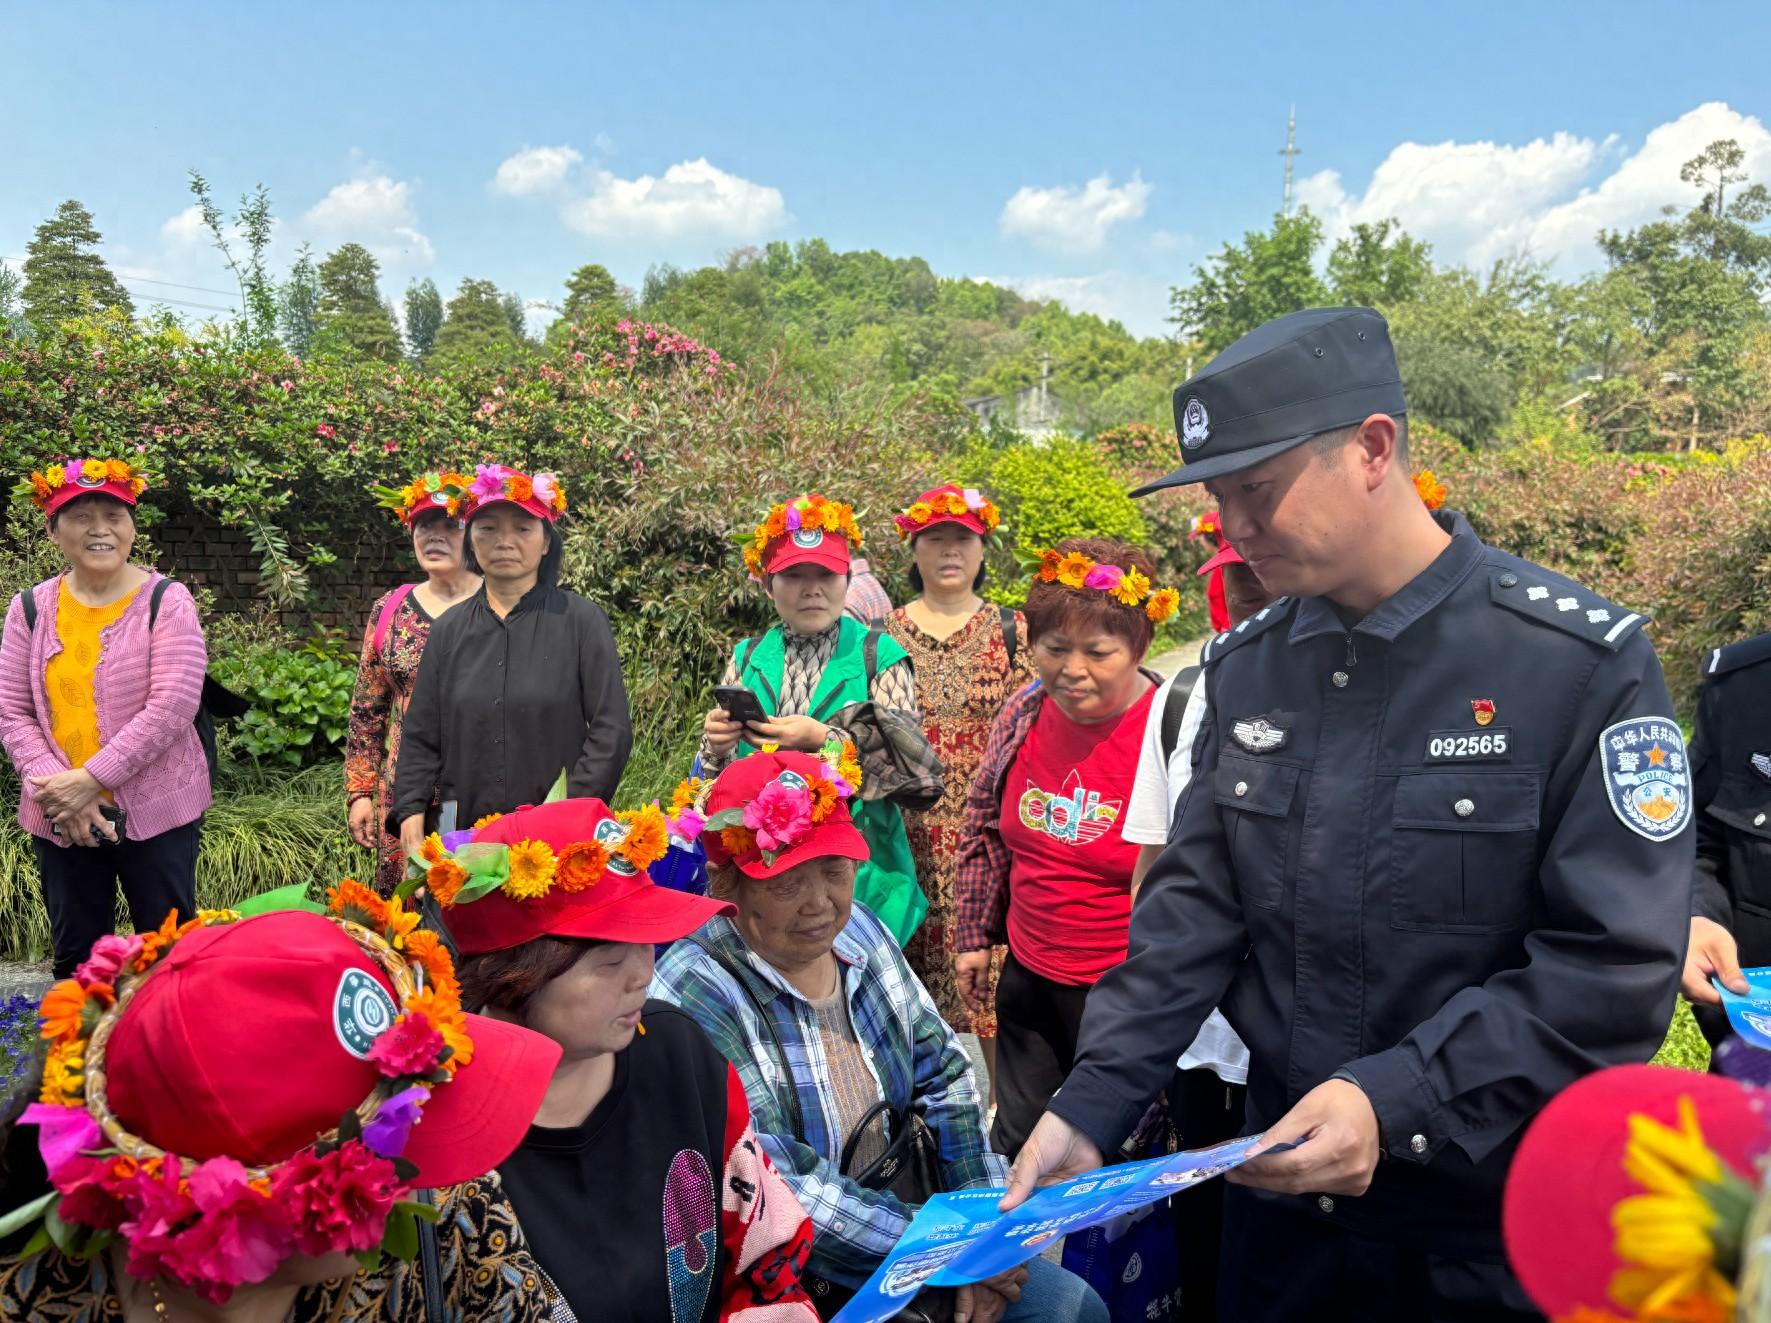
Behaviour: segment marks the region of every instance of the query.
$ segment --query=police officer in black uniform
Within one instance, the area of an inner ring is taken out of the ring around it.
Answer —
[[[1132,914],[1129,957],[1090,993],[1075,1068],[1022,1151],[1005,1205],[1014,1206],[1039,1182],[1089,1169],[1121,1142],[1213,1005],[1220,1005],[1251,1050],[1247,1128],[1267,1131],[1261,1156],[1231,1175],[1218,1306],[1223,1320],[1535,1318],[1503,1259],[1499,1192],[1522,1127],[1550,1096],[1590,1070],[1652,1056],[1671,1018],[1691,912],[1691,773],[1662,673],[1639,616],[1558,575],[1484,545],[1461,516],[1434,517],[1417,497],[1406,461],[1405,403],[1385,320],[1368,309],[1300,311],[1249,333],[1175,393],[1183,467],[1149,489],[1202,481],[1219,503],[1225,532],[1268,588],[1285,595],[1204,650],[1210,714],[1194,745],[1194,775]]]
[[[1765,634],[1713,651],[1704,663],[1705,685],[1699,704],[1691,752],[1698,821],[1694,914],[1684,980],[1685,993],[1697,1006],[1699,1020],[1712,1042],[1719,1042],[1729,1031],[1710,977],[1720,977],[1733,991],[1748,991],[1739,967],[1771,964],[1771,634]]]

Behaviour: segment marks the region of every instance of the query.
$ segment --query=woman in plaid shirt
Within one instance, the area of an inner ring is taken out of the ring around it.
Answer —
[[[916,1211],[889,1192],[862,1187],[843,1172],[842,1153],[868,1111],[882,1100],[901,1110],[918,1109],[937,1138],[946,1190],[1003,1184],[1007,1165],[988,1145],[977,1082],[968,1057],[905,962],[897,943],[874,915],[852,899],[856,866],[869,852],[848,811],[860,769],[795,752],[757,753],[732,765],[712,784],[698,810],[676,819],[677,831],[702,824],[713,894],[737,907],[670,948],[657,966],[651,993],[686,1009],[740,1072],[759,1140],[812,1219],[815,1237],[809,1271],[843,1288],[860,1287],[904,1233]],[[1107,1323],[1106,1306],[1080,1279],[1041,1259],[989,1282],[959,1289],[955,1323]],[[885,1137],[871,1128],[860,1133],[851,1167],[861,1169],[881,1153]]]

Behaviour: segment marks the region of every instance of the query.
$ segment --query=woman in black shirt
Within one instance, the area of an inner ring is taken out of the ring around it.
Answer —
[[[480,465],[467,499],[466,565],[485,577],[481,592],[436,623],[422,660],[406,717],[391,816],[407,850],[418,848],[428,827],[424,815],[432,800],[455,807],[453,826],[468,827],[484,816],[540,802],[563,771],[571,796],[613,797],[631,748],[631,724],[619,661],[608,619],[596,604],[556,585],[562,545],[554,522],[566,505],[554,474],[526,475],[502,465]]]

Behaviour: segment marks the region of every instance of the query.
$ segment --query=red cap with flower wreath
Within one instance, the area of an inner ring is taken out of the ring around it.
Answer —
[[[870,849],[851,818],[850,801],[858,793],[863,775],[853,743],[834,735],[818,757],[800,752],[765,749],[732,763],[711,784],[695,780],[679,786],[676,803],[688,805],[689,813],[678,815],[677,833],[687,839],[699,838],[711,864],[734,864],[746,875],[758,879],[776,877],[808,859],[832,856],[865,861]]]
[[[852,551],[860,551],[862,536],[851,506],[811,493],[774,506],[749,536],[739,535],[746,568],[754,578],[776,573],[799,563],[813,563],[838,574],[849,572]]]
[[[392,510],[408,528],[420,514],[438,512],[455,519],[464,519],[473,478],[465,474],[444,470],[419,475],[403,487],[378,486],[372,489],[380,507]]]
[[[451,958],[436,934],[415,929],[419,916],[348,879],[330,891],[327,913],[205,911],[182,925],[175,914],[156,932],[100,939],[74,977],[52,986],[39,1011],[47,1051],[40,1099],[20,1120],[39,1126],[39,1147],[54,1190],[6,1219],[14,1226],[47,1219],[31,1242],[88,1258],[119,1234],[127,1244],[126,1272],[143,1280],[161,1277],[220,1304],[239,1286],[264,1281],[289,1255],[387,1252],[409,1259],[417,1244],[415,1218],[433,1216],[407,1197],[413,1188],[459,1184],[495,1167],[521,1142],[561,1054],[553,1041],[519,1027],[463,1013]]]
[[[997,507],[977,490],[948,483],[923,493],[905,511],[893,517],[902,541],[908,541],[938,524],[953,523],[985,538],[996,532],[1002,523]]]
[[[513,505],[551,524],[567,510],[567,500],[557,474],[544,471],[527,474],[503,464],[479,464],[467,486],[461,509],[461,517],[468,521],[480,512],[500,504]]]
[[[14,486],[14,495],[31,499],[48,519],[53,517],[61,507],[83,495],[103,494],[134,508],[147,484],[140,471],[125,460],[117,459],[83,458],[60,461],[34,472]]]
[[[563,799],[563,777],[546,803],[488,817],[469,830],[428,837],[412,858],[421,875],[406,882],[403,891],[423,884],[443,909],[445,921],[463,953],[473,955],[514,948],[543,935],[646,944],[673,942],[733,907],[725,903],[655,885],[645,870],[667,853],[674,825],[656,804],[615,813],[597,798]]]

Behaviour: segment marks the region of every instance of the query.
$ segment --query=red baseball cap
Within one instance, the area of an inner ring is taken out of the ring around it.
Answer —
[[[306,1148],[369,1097],[384,1080],[365,1052],[398,1012],[398,993],[384,972],[341,927],[316,913],[280,912],[187,932],[140,983],[110,1036],[105,1059],[109,1104],[126,1130],[163,1150],[198,1161],[225,1155],[251,1166],[276,1164]],[[562,1051],[551,1039],[513,1025],[469,1014],[473,1058],[432,1091],[402,1155],[418,1167],[420,1187],[457,1185],[491,1170],[515,1149],[534,1118]]]
[[[1769,1140],[1764,1092],[1715,1076],[1656,1066],[1634,1065],[1604,1069],[1578,1081],[1553,1098],[1528,1128],[1510,1167],[1503,1200],[1503,1228],[1509,1259],[1527,1291],[1549,1317],[1566,1317],[1582,1307],[1594,1310],[1610,1309],[1609,1286],[1614,1273],[1627,1265],[1615,1255],[1612,1209],[1623,1198],[1648,1192],[1624,1171],[1630,1114],[1642,1114],[1676,1129],[1681,1096],[1692,1099],[1706,1143],[1734,1171],[1750,1181]]]
[[[774,574],[798,564],[811,563],[835,573],[846,574],[851,570],[851,558],[849,542],[843,534],[821,530],[799,529],[771,541],[763,553],[763,568],[766,573]]]
[[[550,524],[554,523],[568,506],[558,476],[549,472],[537,472],[530,475],[503,464],[479,464],[468,490],[463,517],[467,524],[484,511],[500,505],[511,505]]]
[[[1220,549],[1196,571],[1197,576],[1203,577],[1231,563],[1244,564],[1244,559],[1230,543],[1220,537]]]
[[[772,878],[811,858],[836,857],[864,861],[870,857],[869,846],[853,822],[847,800],[838,797],[823,822],[804,822],[803,832],[768,862],[757,845],[736,856],[727,848],[719,831],[710,827],[700,838],[712,864],[735,863],[741,872],[753,878]],[[773,753],[756,752],[733,763],[722,771],[707,794],[704,816],[710,819],[725,810],[749,808],[771,783],[781,782],[789,790],[805,789],[815,781],[829,782],[832,768],[820,758],[800,752],[781,751]]]
[[[29,481],[33,501],[42,509],[47,520],[72,501],[87,495],[104,495],[133,508],[137,506],[140,493],[146,485],[138,471],[125,461],[94,458],[70,458],[31,475]]]
[[[574,845],[595,842],[609,851],[607,866],[598,879],[578,890],[569,890],[556,880],[544,893],[529,899],[516,899],[502,889],[444,908],[445,921],[465,956],[513,948],[543,935],[629,943],[662,944],[687,936],[716,915],[732,913],[733,905],[655,885],[644,871],[614,853],[629,829],[598,799],[587,797],[516,809],[473,833],[473,846],[488,843],[514,846],[526,841],[544,842],[558,858]]]
[[[908,541],[931,528],[944,523],[956,524],[982,537],[988,537],[1000,524],[1000,515],[995,505],[975,489],[964,489],[950,483],[923,492],[910,507],[893,518],[902,540]]]

